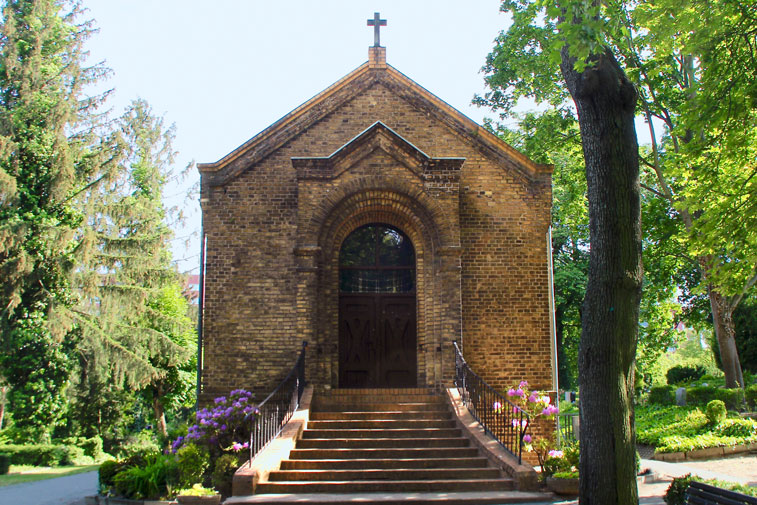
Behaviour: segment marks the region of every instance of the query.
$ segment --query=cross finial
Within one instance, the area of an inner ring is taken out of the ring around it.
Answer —
[[[387,21],[384,19],[380,19],[380,13],[376,12],[375,11],[373,19],[367,19],[367,26],[374,26],[374,47],[380,47],[380,26],[387,26]]]

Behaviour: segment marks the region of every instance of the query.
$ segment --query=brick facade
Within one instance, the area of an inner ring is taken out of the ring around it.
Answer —
[[[454,370],[452,341],[461,341],[469,365],[499,390],[526,378],[536,388],[552,388],[546,234],[551,220],[551,166],[537,165],[385,63],[385,48],[371,48],[368,62],[216,163],[201,165],[203,229],[207,239],[203,320],[202,395],[205,399],[238,387],[252,388],[259,396],[270,390],[292,366],[303,340],[308,340],[307,375],[319,387],[338,386],[338,255],[343,239],[363,224],[382,223],[401,229],[412,242],[416,253],[418,385],[434,387],[449,384]]]

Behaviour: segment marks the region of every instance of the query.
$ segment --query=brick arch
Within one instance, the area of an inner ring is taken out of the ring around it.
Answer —
[[[353,214],[364,214],[365,210],[372,207],[376,213],[384,213],[389,217],[416,222],[427,233],[433,244],[433,248],[459,244],[459,231],[449,224],[449,220],[445,218],[445,210],[418,185],[402,179],[373,175],[351,180],[339,185],[324,198],[313,211],[301,234],[301,239],[304,244],[318,244],[324,251],[328,245],[328,237],[334,234],[334,227],[342,228],[346,221],[344,216],[353,216]]]
[[[418,355],[418,385],[433,385],[441,381],[433,352],[442,342],[442,327],[439,316],[444,309],[443,292],[439,281],[440,261],[436,251],[448,244],[455,244],[457,238],[447,220],[441,220],[441,210],[421,191],[402,185],[400,181],[388,181],[379,177],[362,178],[361,180],[329,197],[310,220],[310,224],[319,227],[317,234],[310,230],[312,243],[319,245],[317,303],[317,328],[330,362],[331,385],[338,383],[338,290],[339,252],[343,241],[352,232],[365,224],[380,223],[396,227],[408,236],[415,250],[416,264],[416,300]],[[373,184],[366,184],[368,178]]]

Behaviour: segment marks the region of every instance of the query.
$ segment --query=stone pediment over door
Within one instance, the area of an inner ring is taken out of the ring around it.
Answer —
[[[451,181],[458,181],[460,168],[465,160],[464,158],[432,158],[378,120],[368,128],[327,157],[292,157],[292,165],[296,169],[298,180],[326,180],[336,178],[378,150],[388,155],[423,181],[436,179],[442,174]]]

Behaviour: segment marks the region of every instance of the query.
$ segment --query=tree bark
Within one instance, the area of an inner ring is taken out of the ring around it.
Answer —
[[[165,410],[161,400],[161,391],[159,388],[155,388],[154,390],[152,403],[156,422],[156,429],[159,435],[165,439],[168,435],[165,414]]]
[[[635,438],[633,417],[634,369],[642,275],[638,147],[634,125],[636,90],[609,51],[590,58],[593,65],[578,73],[573,67],[574,61],[566,46],[562,51],[561,71],[577,108],[586,166],[590,235],[589,275],[582,316],[582,333],[579,348],[579,369],[581,438],[580,465],[580,504],[585,505],[636,505],[638,501],[635,466]]]
[[[733,323],[733,313],[735,306],[730,303],[728,299],[715,290],[710,286],[708,286],[708,291],[713,319],[713,325],[719,348],[719,352],[724,373],[727,388],[744,388],[744,382],[742,370],[735,341],[735,329]]]
[[[7,392],[8,386],[0,386],[0,430],[2,430],[4,423],[4,417],[7,398]]]

